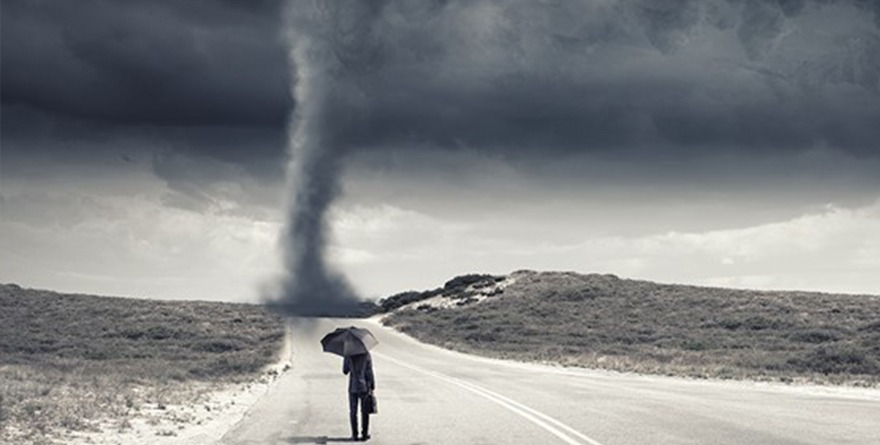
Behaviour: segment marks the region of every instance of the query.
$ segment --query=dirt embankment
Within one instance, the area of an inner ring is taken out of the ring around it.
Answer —
[[[466,352],[495,357],[625,371],[706,378],[769,380],[876,386],[880,379],[880,296],[831,294],[789,291],[770,292],[665,284],[619,278],[611,275],[521,271],[507,276],[469,275],[454,279],[433,291],[403,293],[380,302],[389,312],[384,322],[423,341]]]
[[[176,437],[189,427],[218,417],[253,392],[268,384],[280,370],[269,366],[281,360],[285,331],[281,318],[256,305],[183,301],[162,301],[66,294],[22,288],[14,285],[0,285],[0,442],[28,444],[68,443],[73,440],[86,441],[90,433],[110,431],[115,434],[152,433],[145,443],[154,442],[162,437]]]

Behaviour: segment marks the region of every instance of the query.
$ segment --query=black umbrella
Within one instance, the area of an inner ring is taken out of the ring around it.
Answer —
[[[352,326],[345,328],[338,328],[334,331],[324,336],[321,341],[323,351],[333,353],[344,357],[366,353],[370,349],[374,347],[378,342],[369,330],[362,328]]]

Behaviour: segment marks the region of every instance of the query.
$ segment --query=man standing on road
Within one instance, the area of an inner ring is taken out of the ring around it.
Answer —
[[[371,355],[367,351],[366,353],[344,357],[343,373],[349,375],[349,397],[350,419],[352,438],[354,441],[358,440],[357,415],[358,404],[361,408],[362,424],[362,433],[360,440],[365,441],[370,438],[369,431],[369,412],[368,408],[364,402],[366,398],[375,388],[375,383],[372,365]]]

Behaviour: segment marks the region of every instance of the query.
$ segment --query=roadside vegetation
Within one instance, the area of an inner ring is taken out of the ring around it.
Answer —
[[[406,292],[381,301],[379,307],[388,313],[383,322],[423,341],[457,350],[493,357],[632,372],[704,378],[747,379],[875,386],[880,382],[880,296],[832,294],[790,291],[769,292],[675,285],[623,279],[609,275],[519,271],[507,277],[472,275],[455,278],[442,288],[424,292]]]
[[[196,403],[220,385],[253,380],[266,366],[276,360],[284,339],[284,325],[280,318],[259,306],[239,304],[184,301],[163,301],[66,294],[22,288],[15,285],[0,285],[0,443],[62,443],[73,432],[94,430],[107,426],[124,430],[132,417],[182,403]],[[154,422],[168,421],[157,417]],[[187,419],[172,419],[183,423]]]

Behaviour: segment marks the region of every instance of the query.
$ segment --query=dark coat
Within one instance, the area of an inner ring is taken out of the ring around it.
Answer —
[[[371,356],[368,352],[364,354],[360,354],[344,358],[343,369],[343,373],[349,375],[349,393],[366,393],[375,389],[375,383]]]

